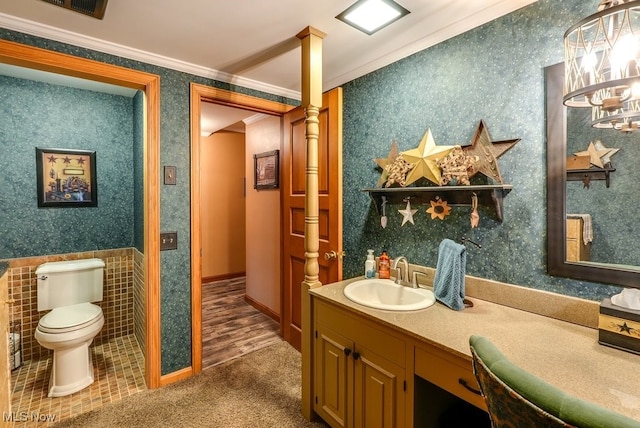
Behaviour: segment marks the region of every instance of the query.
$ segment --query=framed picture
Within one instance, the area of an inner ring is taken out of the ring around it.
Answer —
[[[279,186],[279,150],[273,150],[275,151],[266,152],[254,155],[254,189],[260,190],[261,189],[277,189]]]
[[[54,149],[36,148],[37,195],[38,207],[97,207],[96,166],[96,156],[95,151],[72,150],[66,149]]]

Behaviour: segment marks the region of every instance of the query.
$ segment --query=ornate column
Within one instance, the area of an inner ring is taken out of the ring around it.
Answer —
[[[302,52],[302,106],[305,110],[306,120],[306,153],[307,159],[306,170],[305,213],[305,265],[304,269],[305,279],[301,285],[302,336],[302,411],[305,418],[310,419],[312,414],[313,402],[312,344],[313,334],[310,327],[312,318],[309,289],[318,287],[322,285],[319,280],[319,212],[318,189],[318,158],[319,112],[322,105],[322,40],[326,34],[312,27],[307,27],[296,36],[301,40]]]

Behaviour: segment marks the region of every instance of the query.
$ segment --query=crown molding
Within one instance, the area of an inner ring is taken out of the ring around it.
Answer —
[[[297,100],[301,99],[300,92],[291,90],[209,68],[144,51],[87,36],[5,14],[0,12],[0,27],[19,32],[51,40],[142,62],[194,75],[219,81],[270,94]]]

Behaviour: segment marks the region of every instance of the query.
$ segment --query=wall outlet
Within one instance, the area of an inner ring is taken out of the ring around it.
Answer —
[[[166,250],[173,250],[177,249],[177,232],[165,232],[160,235],[161,240],[160,245],[161,243],[160,249],[161,251]]]

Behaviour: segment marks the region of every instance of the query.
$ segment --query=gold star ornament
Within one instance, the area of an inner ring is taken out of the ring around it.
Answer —
[[[598,149],[594,143],[595,142],[590,142],[590,143],[586,151],[578,152],[574,153],[574,155],[579,156],[590,156],[590,164],[591,164],[599,168],[604,168],[604,163],[603,165],[602,157],[607,156],[612,149]]]
[[[407,174],[406,183],[407,186],[413,183],[423,177],[439,186],[441,179],[441,171],[436,161],[444,157],[453,150],[454,146],[436,146],[430,129],[428,129],[421,141],[418,147],[401,153],[404,159],[408,162],[414,165],[412,170]]]

